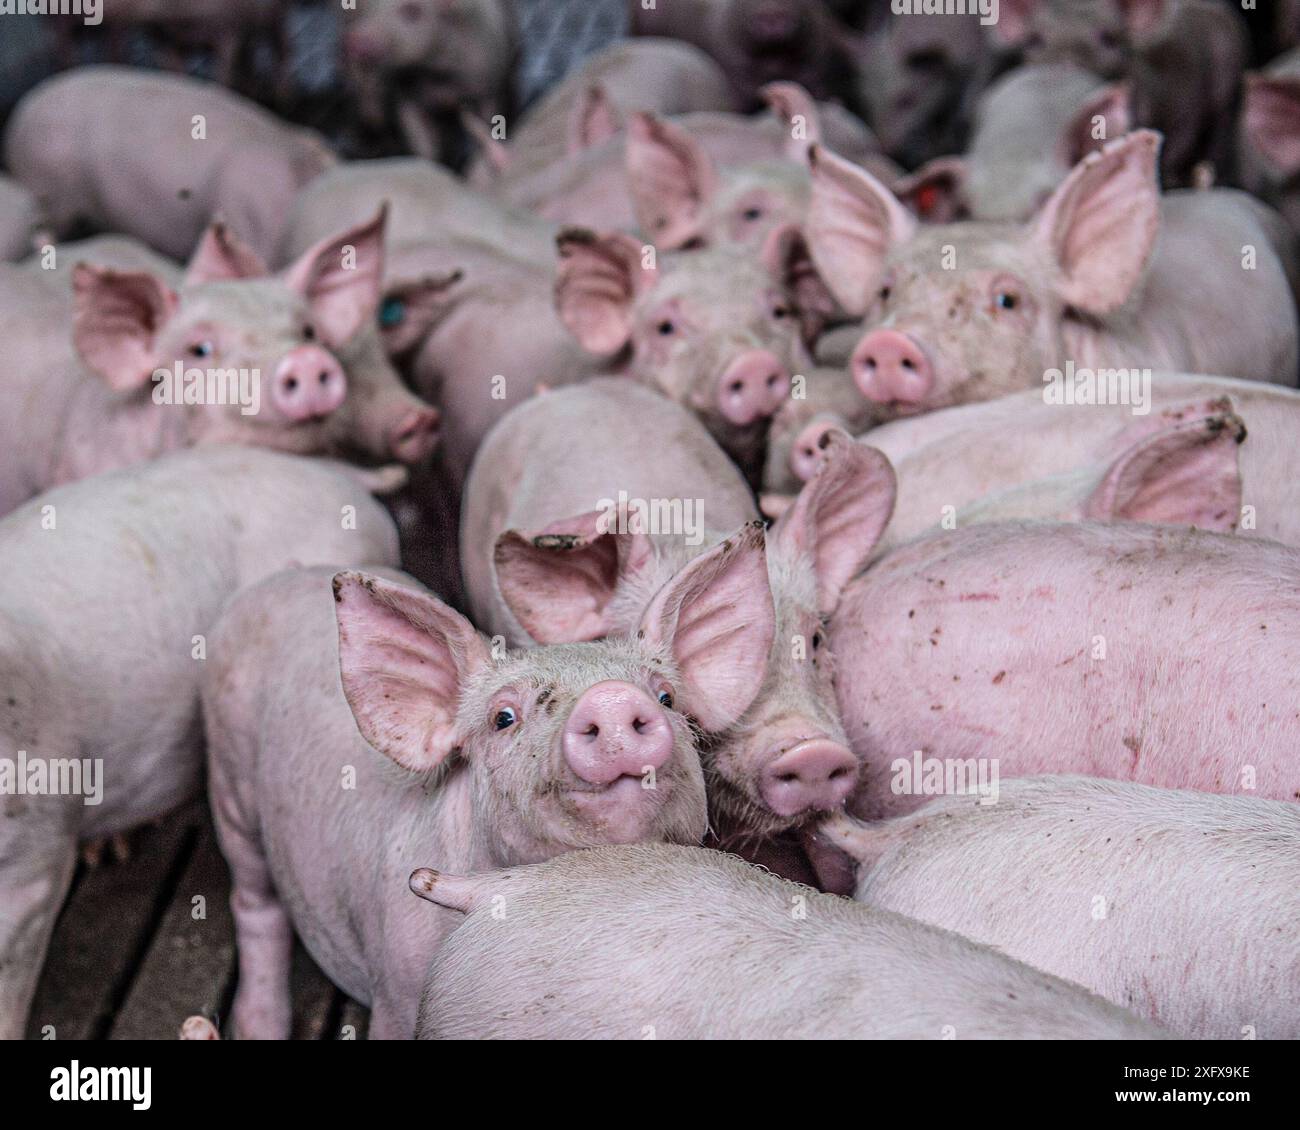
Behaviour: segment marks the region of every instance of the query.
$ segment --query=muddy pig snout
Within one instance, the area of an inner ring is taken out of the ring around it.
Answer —
[[[774,749],[760,776],[759,792],[767,806],[780,816],[790,817],[805,812],[820,812],[832,810],[843,804],[856,784],[858,766],[855,757],[845,746],[826,737],[801,741],[789,749]]]
[[[387,446],[392,457],[403,463],[410,464],[419,463],[431,453],[438,439],[440,420],[438,411],[431,407],[420,407],[407,412],[389,432],[387,438]]]
[[[840,430],[835,423],[824,421],[815,421],[801,430],[794,439],[789,456],[789,466],[792,473],[803,483],[811,480],[825,461],[825,451],[829,444],[834,433]]]
[[[620,681],[604,681],[589,688],[574,706],[562,734],[562,747],[567,764],[582,781],[603,787],[625,776],[640,777],[649,769],[659,770],[672,756],[674,741],[672,729],[663,707],[638,687]]]
[[[270,399],[275,408],[291,421],[300,422],[327,417],[343,403],[347,389],[346,378],[341,365],[329,352],[317,346],[300,346],[290,351],[281,361],[274,375]]]
[[[866,335],[855,349],[851,363],[853,377],[859,389],[868,400],[883,404],[921,404],[933,386],[933,368],[922,346],[907,334],[893,329],[878,329]]]
[[[722,415],[732,424],[744,426],[775,413],[790,392],[790,376],[775,354],[766,350],[752,350],[741,354],[728,364],[719,378],[717,386],[717,403]]]

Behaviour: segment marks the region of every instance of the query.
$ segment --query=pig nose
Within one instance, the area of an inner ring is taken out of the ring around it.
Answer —
[[[437,441],[439,426],[439,415],[436,409],[428,406],[409,411],[390,432],[387,443],[392,457],[403,463],[410,464],[419,463],[431,453]]]
[[[834,424],[825,422],[814,422],[798,433],[792,446],[789,458],[790,471],[800,480],[806,482],[813,478],[825,459],[825,450],[831,440],[832,435],[837,429]]]
[[[933,382],[932,368],[923,348],[908,335],[896,330],[879,329],[868,334],[857,346],[851,362],[853,375],[858,388],[867,399],[882,404],[895,403],[920,404],[929,392]]]
[[[835,809],[845,802],[856,782],[858,765],[855,757],[844,745],[826,738],[816,738],[800,742],[783,752],[777,750],[762,772],[759,790],[764,801],[772,811],[781,816],[791,817],[806,811],[820,812]]]
[[[717,401],[719,409],[728,421],[739,426],[748,425],[763,417],[771,416],[780,407],[790,390],[790,376],[776,355],[766,350],[750,350],[735,358],[723,371],[717,386]]]
[[[316,346],[301,346],[292,350],[283,358],[275,372],[271,397],[273,405],[291,421],[298,422],[324,418],[337,409],[343,401],[346,393],[346,377],[340,364],[330,353]]]
[[[562,746],[565,758],[573,772],[583,781],[600,786],[608,785],[623,776],[641,776],[650,768],[659,769],[670,759],[673,748],[673,734],[664,709],[647,694],[633,685],[619,681],[605,681],[592,686],[581,697],[573,709],[563,731]]]

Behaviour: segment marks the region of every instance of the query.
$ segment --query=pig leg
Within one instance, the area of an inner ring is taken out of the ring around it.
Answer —
[[[72,810],[63,797],[34,797],[6,794],[0,797],[0,1039],[22,1039],[32,999],[58,913],[71,883],[77,856],[76,834],[71,819]]]

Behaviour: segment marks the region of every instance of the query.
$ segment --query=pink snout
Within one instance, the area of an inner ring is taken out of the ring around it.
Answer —
[[[650,769],[659,770],[672,756],[674,740],[670,724],[663,708],[645,692],[628,683],[610,680],[595,684],[584,693],[572,710],[562,735],[562,747],[566,761],[578,778],[592,785],[607,786],[623,777],[641,777]]]
[[[738,426],[745,426],[775,413],[790,392],[790,376],[776,355],[766,350],[750,350],[737,357],[725,368],[717,383],[717,404],[724,418]]]
[[[852,373],[859,389],[868,400],[883,404],[917,405],[923,402],[933,386],[933,369],[923,347],[906,333],[890,329],[878,329],[867,334],[856,347],[851,362]]]
[[[826,738],[816,738],[801,742],[772,758],[761,773],[759,790],[764,802],[779,816],[792,817],[804,812],[822,812],[832,810],[843,804],[854,787],[857,779],[857,760],[845,746]]]
[[[806,482],[812,479],[825,460],[825,449],[829,445],[832,435],[838,430],[834,423],[823,421],[814,421],[798,433],[792,446],[789,457],[790,470],[799,480]]]
[[[347,389],[346,377],[340,364],[329,352],[317,346],[299,346],[284,356],[275,372],[271,392],[271,401],[275,408],[291,421],[300,422],[325,418],[335,411],[343,402]]]
[[[437,441],[440,421],[438,411],[431,407],[420,407],[405,413],[399,421],[388,433],[387,444],[391,457],[403,463],[414,464],[421,462],[431,453]]]

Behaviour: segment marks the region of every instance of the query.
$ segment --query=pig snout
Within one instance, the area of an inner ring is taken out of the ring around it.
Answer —
[[[741,354],[728,364],[719,378],[717,386],[717,403],[722,414],[729,422],[738,426],[745,426],[775,413],[790,392],[790,376],[776,355],[766,350],[752,350]]]
[[[760,776],[759,790],[763,800],[773,812],[784,817],[792,817],[804,812],[830,811],[842,805],[856,784],[857,762],[852,753],[843,745],[827,738],[814,738],[798,742],[792,747],[775,749]]]
[[[878,329],[867,334],[855,349],[851,363],[853,377],[859,389],[868,400],[883,404],[920,405],[925,399],[933,386],[933,368],[922,346],[907,334],[893,329]]]
[[[797,434],[791,448],[789,459],[790,471],[801,481],[806,482],[812,479],[825,460],[825,450],[830,443],[832,436],[838,429],[834,423],[819,421],[808,425]]]
[[[403,463],[412,464],[422,462],[432,451],[438,438],[440,420],[437,410],[431,407],[422,407],[406,412],[387,434],[386,443],[391,457]]]
[[[657,770],[667,763],[673,753],[674,737],[664,709],[647,694],[631,684],[607,680],[589,688],[573,708],[562,735],[562,748],[566,762],[577,777],[588,784],[604,787],[624,777],[641,777],[649,769]]]
[[[290,351],[281,361],[275,372],[271,393],[271,401],[275,408],[291,421],[300,422],[325,418],[334,412],[343,402],[347,389],[346,377],[340,364],[330,353],[316,346],[301,346]]]

